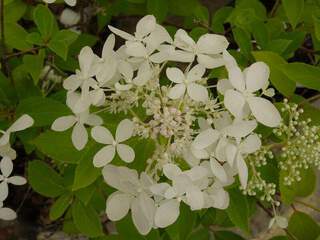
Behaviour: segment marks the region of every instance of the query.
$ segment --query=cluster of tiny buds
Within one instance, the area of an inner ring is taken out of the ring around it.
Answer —
[[[268,160],[269,159],[273,159],[274,157],[274,155],[272,151],[266,147],[261,147],[261,149],[252,154],[248,156],[248,160],[253,162],[256,167],[261,167],[266,165]]]
[[[284,101],[284,106],[281,111],[288,114],[288,120],[286,123],[282,123],[279,128],[273,130],[274,134],[282,140],[282,145],[279,164],[280,168],[288,174],[284,178],[284,182],[286,185],[290,185],[296,181],[301,181],[301,170],[310,168],[311,167],[320,167],[320,144],[319,140],[320,136],[320,128],[317,126],[310,126],[311,121],[310,119],[304,120],[300,120],[303,110],[298,108],[298,104],[288,104],[287,100]]]

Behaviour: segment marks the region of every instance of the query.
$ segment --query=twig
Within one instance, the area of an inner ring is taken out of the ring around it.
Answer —
[[[320,212],[320,209],[310,204],[299,200],[295,200],[295,202],[305,206],[318,212]]]
[[[273,17],[276,12],[278,7],[280,3],[280,0],[276,0],[275,4],[273,6],[272,10],[270,12],[269,16],[272,17]]]
[[[29,53],[35,53],[35,51],[39,50],[45,47],[42,46],[40,47],[36,47],[26,50],[10,54],[5,55],[4,58],[6,60],[11,58],[14,57],[22,55]]]
[[[313,102],[319,99],[320,99],[320,94],[316,94],[318,95],[315,95],[302,101],[297,105],[302,106],[307,103]]]
[[[4,21],[4,0],[0,0],[0,54],[1,68],[2,68],[5,75],[8,76],[9,74],[9,67],[6,61],[5,60],[6,49],[5,42],[5,35],[4,30],[5,32]]]

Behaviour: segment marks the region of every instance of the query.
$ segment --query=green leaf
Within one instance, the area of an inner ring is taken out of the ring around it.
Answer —
[[[29,183],[33,189],[34,190],[44,196],[53,198],[58,196],[65,192],[66,190],[64,186],[63,178],[48,165],[45,163],[39,160],[35,160],[35,161],[30,162],[28,166],[28,179]]]
[[[158,23],[159,22],[160,23],[166,19],[168,11],[169,3],[169,1],[167,0],[148,0],[147,3],[147,10],[149,14],[153,14],[156,18]]]
[[[247,58],[249,58],[252,48],[250,34],[244,30],[238,27],[236,29],[235,27],[232,31],[234,35],[235,40],[239,47],[240,48],[240,52]]]
[[[276,39],[271,41],[265,46],[264,50],[267,50],[272,51],[281,55],[285,52],[291,43],[292,42],[291,40],[283,39]]]
[[[316,38],[320,41],[320,18],[314,15],[313,18],[314,30]]]
[[[97,190],[94,184],[91,185],[87,187],[83,188],[82,188],[74,192],[75,196],[85,205],[87,205],[89,203],[93,196],[95,191],[97,191]]]
[[[87,206],[83,205],[80,201],[76,201],[72,206],[72,215],[74,223],[78,230],[82,233],[89,237],[98,237],[102,235],[103,235],[102,227],[101,224],[100,219],[98,215],[92,206],[88,205]]]
[[[254,38],[257,42],[258,45],[261,46],[262,49],[265,49],[269,42],[269,35],[268,30],[264,22],[260,21],[258,21],[253,23],[254,27],[252,27],[252,33]]]
[[[283,70],[286,75],[291,79],[297,83],[298,83],[308,88],[309,88],[320,91],[320,68],[303,63],[290,63],[284,66],[283,65]]]
[[[38,45],[43,45],[43,39],[42,39],[40,34],[37,32],[31,32],[33,33],[29,33],[26,38],[26,41],[31,44]]]
[[[216,231],[214,232],[215,238],[217,240],[246,240],[243,238],[239,235],[235,233],[228,231]]]
[[[26,113],[30,115],[34,120],[35,122],[34,126],[37,127],[47,126],[52,124],[57,118],[62,116],[69,115],[71,113],[67,106],[55,100],[49,98],[37,97],[31,97],[21,101],[17,108],[17,114],[20,115]]]
[[[291,217],[290,218],[288,227],[288,231],[295,236],[297,240],[316,240],[317,238],[320,234],[320,228],[318,224],[309,216],[303,212],[295,211]]]
[[[249,221],[248,223],[249,215],[249,209],[247,199],[238,189],[231,189],[229,192],[230,199],[230,203],[229,206],[226,211],[229,217],[234,224],[238,227],[244,231],[248,233],[249,231]]]
[[[286,96],[290,96],[294,93],[295,89],[295,84],[287,75],[283,73],[283,69],[287,64],[287,63],[282,57],[275,53],[267,51],[254,51],[252,53],[256,61],[262,61],[266,63],[270,68],[270,78],[271,82],[277,90],[281,93]]]
[[[129,166],[127,167],[136,169],[138,172],[143,171],[146,165],[146,161],[151,157],[154,152],[155,148],[155,142],[151,139],[145,139],[137,140],[139,139],[135,139],[131,141],[130,141],[129,145],[134,149],[135,153],[135,160],[130,164],[127,165]],[[132,141],[132,145],[131,143]]]
[[[48,47],[59,56],[63,59],[66,60],[67,58],[70,45],[78,38],[78,34],[69,30],[62,30],[54,34],[54,35],[49,43]]]
[[[4,21],[6,22],[10,22],[14,23],[16,22],[25,14],[27,7],[26,3],[21,0],[15,0],[9,4],[5,5],[4,10]]]
[[[4,31],[6,44],[13,48],[17,49],[18,50],[26,50],[32,48],[32,45],[25,41],[28,34],[26,30],[18,24],[16,23],[6,22]]]
[[[75,171],[75,177],[73,187],[72,186],[73,191],[86,187],[93,183],[101,174],[101,169],[94,167],[93,162],[93,158],[94,156],[101,147],[96,144],[94,146],[93,144],[89,144],[84,150]]]
[[[23,61],[26,71],[30,73],[31,77],[32,77],[35,84],[37,84],[39,80],[40,75],[43,68],[44,60],[45,56],[45,52],[40,50],[38,55],[26,55],[23,57]]]
[[[195,17],[195,20],[200,22],[206,25],[208,25],[209,21],[209,13],[208,8],[202,5],[197,5],[195,9],[193,9],[193,13]]]
[[[293,28],[295,28],[297,25],[303,12],[304,6],[304,0],[282,0],[283,7],[287,17],[288,17],[288,19]]]
[[[60,196],[51,207],[50,209],[49,216],[52,221],[56,220],[62,216],[65,212],[71,203],[72,201],[72,195],[71,193],[67,193]]]
[[[287,240],[289,239],[285,236],[277,236],[275,237],[274,237],[268,240]]]
[[[215,12],[211,22],[211,28],[213,31],[214,32],[220,33],[224,33],[224,27],[223,25],[233,10],[233,8],[231,7],[224,7],[220,8]]]
[[[293,202],[295,197],[306,197],[310,195],[314,192],[316,184],[316,177],[313,169],[309,168],[310,169],[304,169],[300,170],[301,177],[301,181],[297,182],[297,181],[292,183],[290,186],[286,185],[284,179],[288,174],[288,172],[283,170],[280,171],[280,177],[279,182],[280,188],[281,198],[283,202],[289,205]]]
[[[76,150],[71,141],[71,135],[70,131],[64,132],[60,132],[46,131],[36,138],[33,142],[35,144],[39,151],[53,159],[59,162],[61,162],[77,164],[82,157],[85,150],[79,151]]]
[[[48,41],[51,37],[58,29],[57,23],[55,17],[49,9],[49,8],[44,5],[38,4],[36,8],[34,10],[33,15],[34,21],[37,26],[38,29],[41,34],[42,38],[46,41]]]
[[[10,105],[11,103],[15,103],[17,100],[17,98],[14,87],[12,85],[9,79],[0,71],[0,102],[1,104]]]

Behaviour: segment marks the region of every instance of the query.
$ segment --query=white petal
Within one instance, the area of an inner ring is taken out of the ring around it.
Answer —
[[[103,124],[103,121],[101,117],[95,114],[89,114],[89,115],[85,123],[91,126],[97,126]]]
[[[74,74],[70,76],[63,81],[63,85],[64,89],[71,91],[74,91],[79,88],[82,83],[82,79],[79,79],[79,76],[75,74]]]
[[[120,73],[121,74],[123,75],[125,80],[132,80],[133,76],[133,69],[131,65],[126,61],[120,60],[122,61],[119,61],[118,69]]]
[[[281,117],[279,112],[275,106],[269,101],[263,98],[257,97],[249,97],[247,100],[250,108],[254,117],[261,123],[269,127],[276,127],[280,124],[281,120]]]
[[[140,234],[145,235],[149,233],[152,228],[153,224],[153,220],[155,212],[155,206],[153,200],[145,195],[146,194],[140,194],[138,197],[133,200],[131,207],[132,218],[133,222]]]
[[[231,125],[225,128],[223,131],[225,133],[229,136],[237,138],[241,138],[249,135],[257,126],[257,122],[254,120],[240,120],[242,121],[235,122]]]
[[[27,183],[26,179],[24,177],[18,176],[13,176],[9,178],[8,179],[8,183],[10,183],[14,185],[23,185]]]
[[[125,144],[118,144],[116,148],[119,156],[122,160],[128,163],[132,163],[130,162],[134,161],[135,155],[135,153],[133,149],[129,146]]]
[[[138,86],[142,86],[146,84],[151,78],[153,74],[151,67],[147,61],[146,61],[140,65],[138,71],[137,76],[133,79],[133,83]]]
[[[10,132],[6,132],[1,136],[0,141],[0,146],[4,146],[8,144],[11,144],[9,143],[10,139]]]
[[[231,167],[232,165],[233,167],[234,161],[234,160],[236,156],[238,150],[236,146],[233,144],[227,144],[226,149],[226,157],[227,161]]]
[[[107,59],[105,58],[111,57],[108,55],[112,52],[115,45],[115,36],[114,34],[110,34],[106,40],[103,47],[102,54],[102,58]]]
[[[172,99],[177,99],[183,96],[186,90],[186,87],[184,83],[179,83],[174,86],[169,90],[168,97]]]
[[[8,186],[7,182],[4,181],[0,183],[0,202],[2,202],[8,197],[9,189],[8,191]]]
[[[198,64],[194,66],[187,74],[187,78],[188,82],[193,82],[201,79],[203,75],[204,75],[206,70],[202,65]]]
[[[93,139],[97,142],[103,144],[112,144],[114,140],[114,139],[111,133],[107,128],[100,126],[96,126],[92,128],[91,133]]]
[[[7,208],[0,208],[0,219],[7,221],[9,221],[14,220],[17,216],[15,212],[16,211],[11,210],[13,209]]]
[[[222,182],[226,182],[228,177],[227,176],[227,175],[223,167],[220,163],[218,163],[216,159],[212,158],[210,161],[210,163],[211,169],[214,175],[215,176]]]
[[[13,168],[13,164],[12,160],[8,157],[3,157],[0,163],[0,166],[1,172],[4,177],[9,177],[12,172]]]
[[[194,186],[189,186],[186,192],[187,204],[190,206],[191,210],[198,210],[202,209],[204,204],[204,200],[203,195],[201,191],[198,187]]]
[[[174,199],[173,199],[162,203],[157,209],[155,215],[155,225],[160,228],[164,228],[174,223],[177,219],[180,213],[180,206],[179,202]]]
[[[86,130],[86,129],[83,124],[79,123],[77,123],[74,127],[72,133],[72,142],[76,149],[78,150],[82,150],[85,146],[88,140],[88,134]]]
[[[288,227],[288,222],[287,218],[280,216],[276,216],[275,219],[276,224],[281,228],[284,229]]]
[[[258,90],[262,89],[266,86],[268,86],[268,81],[270,73],[269,67],[263,62],[256,62],[246,69],[245,73],[246,89],[250,92],[254,92]]]
[[[115,155],[115,147],[112,145],[108,145],[99,150],[95,155],[93,161],[93,165],[98,168],[106,165],[112,161]]]
[[[146,15],[146,16],[139,20],[136,27],[136,31],[135,36],[138,38],[142,38],[149,34],[150,33],[155,30],[156,26],[156,20],[154,16],[152,15]]]
[[[174,38],[174,45],[179,48],[190,51],[193,51],[196,45],[196,44],[193,39],[189,36],[185,30],[181,29],[180,29],[175,33]]]
[[[21,131],[32,126],[34,124],[34,120],[29,115],[25,114],[19,118],[19,119],[15,121],[7,131],[10,132],[14,132]]]
[[[205,149],[199,149],[195,147],[192,144],[190,149],[192,154],[190,155],[194,155],[197,159],[205,159],[209,158],[209,154],[207,150]]]
[[[75,6],[77,1],[75,0],[65,0],[66,3],[70,6]]]
[[[244,114],[244,109],[246,102],[245,98],[244,97],[240,92],[233,90],[228,90],[225,92],[224,99],[224,104],[227,109],[233,115],[237,118],[241,118]]]
[[[145,47],[141,42],[135,42],[127,41],[126,44],[126,52],[129,56],[138,57],[144,57],[148,55],[147,49]]]
[[[108,27],[110,30],[111,31],[115,34],[126,40],[134,40],[134,36],[128,33],[113,27],[109,25],[108,26]]]
[[[218,139],[220,135],[219,131],[218,131],[211,128],[201,132],[194,140],[192,144],[192,146],[196,148],[197,149],[203,149],[216,142]]]
[[[237,167],[238,171],[239,177],[240,182],[243,189],[246,189],[247,185],[248,177],[248,169],[246,163],[241,155],[242,154],[238,154],[236,160]]]
[[[224,65],[225,64],[224,59],[220,56],[211,56],[203,54],[198,54],[197,56],[197,60],[199,64],[200,64],[206,68],[211,69],[220,67]]]
[[[116,131],[116,135],[115,138],[117,142],[122,142],[132,137],[134,128],[134,124],[131,120],[127,119],[123,119],[119,124]]]
[[[238,66],[234,66],[228,67],[228,65],[226,65],[226,66],[228,73],[229,80],[232,86],[241,92],[245,90],[245,82],[244,75],[241,70]]]
[[[180,69],[173,67],[171,67],[166,69],[166,74],[169,80],[170,80],[175,83],[183,83],[184,79],[185,79],[185,75],[183,73]]]
[[[218,81],[217,86],[217,90],[220,94],[224,95],[227,90],[232,89],[233,89],[233,87],[228,79],[222,79]]]
[[[176,176],[182,173],[181,169],[176,165],[171,163],[170,163],[163,165],[163,172],[166,177],[171,180]]]
[[[208,100],[208,92],[207,88],[199,84],[194,83],[187,85],[187,91],[190,98],[196,101],[200,101],[204,102]]]
[[[222,35],[212,34],[205,34],[201,36],[197,42],[197,48],[200,53],[212,54],[216,54],[221,53],[225,50],[226,50],[229,44],[228,40]]]
[[[79,61],[80,68],[82,73],[84,77],[91,77],[95,75],[97,70],[96,67],[92,67],[96,64],[97,60],[97,58],[90,47],[86,46],[87,47],[82,48],[78,57]]]
[[[117,191],[117,192],[112,193],[108,198],[106,204],[106,213],[108,218],[112,221],[118,221],[122,219],[122,218],[126,216],[130,208],[133,197],[129,194],[123,193]]]
[[[260,149],[261,145],[261,141],[257,134],[252,134],[245,138],[244,140],[241,144],[240,146],[242,154],[243,153],[248,154],[253,153]]]
[[[57,131],[64,131],[70,128],[76,123],[76,118],[72,115],[68,115],[70,116],[64,116],[59,118],[54,121],[51,127],[52,130]]]
[[[170,186],[168,183],[162,182],[164,183],[153,184],[155,185],[150,186],[150,190],[154,195],[163,196]]]

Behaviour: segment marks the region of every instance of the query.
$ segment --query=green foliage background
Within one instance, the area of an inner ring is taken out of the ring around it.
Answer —
[[[1,34],[0,47],[1,64],[0,83],[0,129],[6,128],[11,121],[24,113],[30,114],[35,120],[35,127],[17,135],[21,144],[17,146],[25,164],[27,178],[34,191],[46,197],[55,199],[48,214],[52,221],[62,219],[63,230],[68,233],[81,233],[95,240],[121,239],[180,240],[204,240],[208,239],[227,240],[240,240],[245,238],[230,230],[235,226],[249,239],[251,232],[249,220],[257,209],[257,199],[245,197],[236,189],[230,189],[231,203],[227,211],[211,209],[206,211],[192,212],[185,206],[181,209],[181,216],[175,224],[164,230],[153,230],[146,238],[139,235],[133,226],[129,216],[116,224],[119,235],[106,235],[99,214],[105,210],[105,200],[112,190],[103,183],[100,171],[92,166],[92,158],[97,149],[96,145],[89,143],[85,149],[79,152],[73,148],[70,138],[70,132],[59,133],[50,131],[50,126],[56,118],[68,114],[69,110],[64,103],[66,94],[59,83],[48,83],[46,77],[41,74],[43,67],[47,65],[63,78],[78,68],[77,55],[81,48],[88,45],[99,52],[108,33],[107,24],[132,32],[135,24],[141,16],[152,14],[172,33],[181,28],[188,30],[194,39],[205,33],[216,33],[225,35],[230,42],[231,52],[242,66],[246,66],[255,61],[265,61],[271,69],[271,83],[277,91],[276,99],[286,98],[299,104],[305,110],[304,118],[312,118],[313,124],[320,125],[320,111],[309,103],[319,98],[320,84],[320,0],[264,0],[209,1],[187,0],[103,0],[91,1],[79,0],[74,10],[80,12],[81,18],[78,27],[82,33],[76,33],[62,26],[58,21],[59,15],[66,6],[62,1],[49,5],[33,0],[0,0],[0,30]],[[297,186],[286,187],[282,183],[282,173],[275,168],[266,170],[268,178],[279,185],[280,200],[288,205],[295,203],[296,197],[304,197],[314,193],[316,178],[311,169]],[[287,236],[271,238],[275,239],[314,240],[319,239],[320,228],[317,222],[305,213],[295,211],[290,219],[288,229],[284,232]],[[135,141],[136,162],[129,166],[140,170],[154,148],[153,143],[145,140]],[[125,116],[105,114],[101,115],[112,128]],[[219,68],[212,70],[210,77],[215,80],[226,76],[225,70]],[[269,208],[258,202],[265,209]]]

